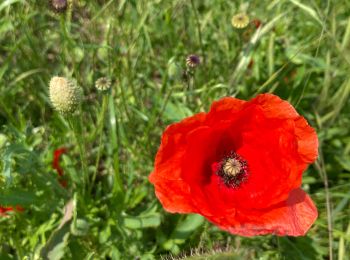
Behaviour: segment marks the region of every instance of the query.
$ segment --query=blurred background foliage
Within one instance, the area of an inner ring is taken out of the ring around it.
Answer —
[[[350,129],[350,78],[350,2],[345,0],[335,1],[275,0],[271,1],[183,0],[166,1],[158,0],[115,0],[73,1],[72,8],[62,14],[57,14],[50,9],[50,1],[18,0],[1,0],[0,8],[0,206],[23,207],[0,216],[0,259],[180,259],[186,257],[193,259],[349,259],[350,251]],[[162,132],[167,125],[200,111],[207,111],[212,101],[227,95],[248,99],[262,92],[272,92],[291,102],[318,132],[320,144],[319,159],[304,174],[303,187],[312,196],[319,210],[319,218],[306,236],[297,238],[268,236],[248,238],[230,235],[209,224],[201,216],[169,214],[162,209],[148,180]],[[76,130],[82,141],[89,177],[86,187],[82,182],[82,164],[76,138],[70,128],[67,120],[52,109],[48,97],[48,83],[51,77],[57,75],[75,78],[84,91],[84,99],[81,110],[76,117],[83,118]],[[67,186],[62,186],[52,165],[54,150],[64,147],[68,150],[60,160]],[[233,28],[230,22],[232,15],[245,11],[252,21],[247,28],[240,30]],[[202,62],[192,77],[186,77],[186,57],[190,54],[200,55]],[[94,88],[94,81],[103,76],[112,79],[111,92],[101,93]]]

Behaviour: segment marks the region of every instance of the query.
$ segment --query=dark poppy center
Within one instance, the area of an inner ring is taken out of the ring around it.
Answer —
[[[231,153],[223,158],[220,162],[218,166],[219,166],[217,171],[216,174],[221,177],[226,186],[230,187],[235,188],[239,187],[242,183],[246,181],[248,176],[248,165],[246,160],[241,157],[241,156],[234,152],[231,152]]]

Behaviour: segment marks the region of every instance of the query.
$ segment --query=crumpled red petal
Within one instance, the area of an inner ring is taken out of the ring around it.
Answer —
[[[264,212],[257,212],[253,215],[259,214],[258,218],[249,217],[253,213],[236,211],[235,216],[227,216],[224,218],[216,218],[208,217],[209,220],[223,229],[231,233],[246,236],[251,236],[269,234],[274,234],[280,236],[304,236],[309,229],[318,217],[317,209],[311,199],[302,189],[298,188],[291,192],[286,202],[279,207],[271,208]]]
[[[156,196],[162,203],[164,208],[169,212],[188,213],[193,212],[193,203],[188,199],[190,187],[182,180],[181,173],[181,167],[183,155],[185,152],[186,137],[187,133],[192,131],[199,127],[204,121],[205,117],[205,113],[199,113],[180,122],[169,126],[163,134],[160,148],[156,156],[155,163],[155,168],[149,177],[150,182],[154,184],[156,188]]]

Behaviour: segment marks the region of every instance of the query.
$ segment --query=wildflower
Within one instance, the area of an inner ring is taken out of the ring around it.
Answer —
[[[64,188],[65,186],[66,188],[67,184],[66,180],[64,180],[63,175],[63,170],[60,165],[60,158],[62,155],[63,154],[67,152],[67,149],[65,148],[59,148],[54,151],[52,164],[52,168],[56,170],[59,176],[59,181]]]
[[[59,176],[63,176],[63,171],[60,165],[60,159],[61,155],[67,152],[67,149],[65,148],[59,148],[54,151],[53,161],[52,164],[52,168],[56,170]]]
[[[111,80],[106,77],[102,77],[97,80],[96,79],[95,85],[96,89],[98,89],[100,91],[105,91],[109,89],[110,89],[111,85]]]
[[[200,113],[167,127],[162,137],[162,141],[156,157],[154,170],[149,177],[150,182],[154,184],[156,195],[165,209],[173,213],[199,213],[220,228],[234,234],[249,236],[268,234],[299,236],[305,234],[317,217],[317,210],[311,198],[300,188],[303,172],[317,157],[318,140],[315,131],[307,122],[289,103],[272,94],[262,94],[248,101],[227,97],[213,103],[208,113]]]
[[[80,103],[82,99],[82,89],[76,85],[76,83],[63,77],[53,77],[49,84],[49,89],[50,99],[53,106],[57,111],[65,115],[72,113],[76,110]]]
[[[249,23],[249,16],[247,14],[243,13],[240,13],[233,16],[231,22],[233,27],[236,28],[241,29],[247,27]]]
[[[14,206],[16,207],[11,206],[7,207],[0,206],[0,216],[6,216],[8,212],[12,212],[16,211],[19,212],[23,212],[24,210],[24,208],[22,206],[18,205]]]
[[[13,211],[13,207],[4,207],[0,206],[0,215],[4,216],[4,214],[5,216],[7,212]]]
[[[70,1],[68,0],[50,0],[50,6],[53,11],[57,13],[64,13],[68,8],[70,4]]]
[[[200,65],[200,57],[196,55],[193,54],[189,55],[186,59],[186,65],[190,68],[195,68]]]

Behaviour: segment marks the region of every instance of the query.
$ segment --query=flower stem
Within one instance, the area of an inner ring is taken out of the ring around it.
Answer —
[[[117,123],[118,122],[116,116],[116,109],[112,95],[110,95],[109,98],[109,130],[110,138],[112,145],[113,161],[114,179],[113,192],[118,198],[121,203],[121,204],[124,203],[124,190],[119,168],[119,142],[117,132],[118,132]],[[119,206],[121,206],[122,209],[122,205]]]
[[[78,122],[72,117],[69,117],[68,121],[78,147],[80,156],[83,184],[83,195],[85,192],[86,185],[88,181],[87,163],[86,160],[85,142],[83,137],[82,139],[83,130],[82,132],[83,125],[82,118],[80,114]],[[78,127],[77,124],[77,122],[78,123]]]
[[[103,128],[106,116],[106,114],[108,106],[108,100],[109,94],[108,96],[107,94],[103,96],[102,107],[98,119],[97,127],[95,132],[93,136],[96,137],[98,134],[99,136],[98,148],[98,152],[95,165],[95,170],[93,174],[91,182],[89,188],[89,193],[91,193],[96,177],[101,156],[102,148],[102,146]]]
[[[204,48],[203,44],[201,31],[199,18],[197,9],[196,8],[193,0],[191,0],[191,4],[195,17],[197,29],[199,41],[200,46],[202,54],[203,64],[205,64],[205,55]]]
[[[18,238],[17,235],[14,235],[12,239],[13,244],[17,252],[18,259],[23,259],[24,256],[22,248],[19,241],[18,242]]]
[[[325,195],[326,203],[327,219],[328,235],[329,259],[332,260],[333,258],[333,223],[332,214],[331,199],[329,191],[328,176],[324,165],[324,161],[323,157],[322,150],[320,149],[318,162],[317,160],[315,164],[315,165],[321,176],[323,180],[324,184]]]

